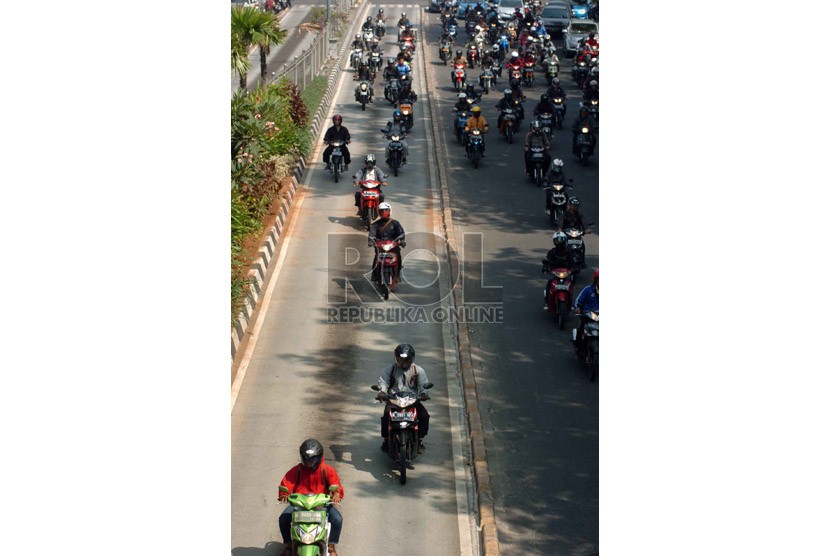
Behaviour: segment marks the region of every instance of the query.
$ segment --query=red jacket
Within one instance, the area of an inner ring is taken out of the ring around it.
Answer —
[[[337,486],[342,498],[344,495],[344,490],[342,486],[338,475],[334,468],[326,464],[323,458],[317,469],[313,471],[307,468],[300,463],[290,469],[283,478],[279,486],[279,491],[291,494],[295,493],[308,494],[329,494],[332,487]],[[325,471],[325,481],[323,475],[323,471]]]

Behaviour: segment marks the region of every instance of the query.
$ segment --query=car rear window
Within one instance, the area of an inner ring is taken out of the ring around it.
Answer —
[[[502,0],[500,4],[500,7],[505,8],[509,8],[522,7],[522,0]]]
[[[544,8],[541,14],[542,18],[568,18],[569,14],[567,10],[563,8],[553,7],[547,7],[549,8]]]

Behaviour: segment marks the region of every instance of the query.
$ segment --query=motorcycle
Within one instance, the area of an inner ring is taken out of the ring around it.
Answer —
[[[470,115],[468,111],[463,110],[456,112],[456,117],[454,123],[454,131],[459,143],[463,146],[466,146],[467,134],[465,128]]]
[[[467,157],[473,161],[474,168],[477,169],[483,153],[483,138],[479,129],[475,128],[470,133],[467,140]]]
[[[373,74],[376,74],[379,70],[382,64],[381,52],[373,51],[369,54],[368,67]]]
[[[557,77],[559,72],[559,66],[558,61],[553,61],[553,59],[549,59],[545,61],[545,74],[546,80],[549,86],[552,85],[553,79]]]
[[[389,294],[398,283],[400,262],[397,253],[391,252],[401,244],[398,240],[377,240],[369,238],[375,248],[377,257],[377,267],[373,275],[378,285],[384,300],[388,300]]]
[[[465,87],[466,81],[466,70],[463,65],[455,64],[453,72],[455,90],[459,92]]]
[[[561,130],[563,121],[564,113],[564,99],[560,97],[554,97],[551,101],[554,106],[553,123],[557,130]]]
[[[507,53],[510,49],[510,40],[507,34],[501,34],[498,39],[497,43],[499,47],[500,54],[500,58],[503,60]]]
[[[370,100],[370,87],[371,85],[369,81],[363,80],[359,83],[357,97],[356,101],[357,100],[361,105],[364,112],[366,107]]]
[[[543,258],[542,263],[543,267],[542,272],[546,274],[551,274],[554,279],[549,290],[545,291],[545,297],[548,312],[556,314],[558,326],[560,330],[564,329],[565,320],[569,313],[572,305],[574,285],[573,280],[573,276],[570,270],[566,268],[558,268],[550,269],[548,260]]]
[[[476,23],[476,19],[472,17],[467,17],[465,23],[465,30],[468,36],[472,36],[475,32]]]
[[[589,72],[589,69],[586,62],[583,60],[581,60],[572,66],[572,78],[576,81],[577,85],[580,89],[583,89],[584,82]]]
[[[549,216],[550,222],[554,227],[558,226],[565,212],[569,198],[567,190],[573,182],[573,179],[569,179],[567,188],[564,183],[558,182],[550,183],[543,188],[546,193],[546,214]]]
[[[401,112],[401,121],[405,128],[408,133],[414,125],[413,106],[411,102],[407,101],[399,102],[398,108]]]
[[[576,146],[577,150],[577,157],[584,166],[588,165],[589,158],[592,154],[592,135],[590,129],[587,127],[582,127],[579,134],[577,136],[577,142]]]
[[[352,49],[350,57],[351,63],[352,68],[356,71],[358,68],[362,60],[363,53],[363,49],[354,48],[356,49]]]
[[[327,142],[333,149],[331,153],[330,160],[331,171],[332,171],[334,175],[335,183],[338,183],[340,174],[342,174],[345,168],[344,161],[344,157],[342,149],[345,143],[340,140],[334,140]]]
[[[578,274],[581,269],[585,268],[585,250],[583,236],[586,232],[577,228],[567,228],[563,231],[567,237],[567,247],[570,266],[574,274]]]
[[[514,128],[516,124],[516,113],[514,109],[510,108],[506,108],[502,110],[503,117],[502,120],[502,125],[500,129],[500,134],[506,137],[508,143],[513,143]]]
[[[599,103],[598,99],[592,99],[589,101],[581,104],[588,109],[589,115],[593,117],[598,124],[599,116]]]
[[[393,105],[397,103],[398,97],[399,92],[401,88],[401,84],[399,79],[392,79],[387,82],[385,87],[384,94],[385,98]]]
[[[389,157],[387,161],[388,166],[393,169],[394,176],[398,176],[399,168],[404,165],[403,158],[403,151],[402,136],[395,134],[385,135],[389,141],[388,145],[389,151]]]
[[[542,181],[544,177],[544,170],[543,166],[545,155],[545,151],[544,147],[534,147],[529,148],[531,154],[530,158],[532,170],[530,176],[536,182],[537,187],[541,187]]]
[[[297,508],[291,515],[291,524],[290,535],[294,548],[291,554],[306,556],[328,556],[328,542],[331,530],[327,509],[333,504],[330,496],[326,494],[307,494],[294,493],[289,495],[287,500],[288,504]]]
[[[454,44],[457,39],[457,25],[448,25],[446,29],[448,34],[451,38]]]
[[[542,128],[543,133],[547,136],[548,140],[552,140],[552,120],[553,116],[551,113],[546,112],[538,114],[538,120]]]
[[[524,68],[522,74],[522,80],[523,86],[528,87],[528,88],[532,86],[534,81],[534,62],[524,62]]]
[[[452,56],[450,43],[445,42],[440,46],[439,53],[439,57],[445,66],[447,65]]]
[[[415,405],[419,398],[412,390],[391,391],[385,398],[386,407],[384,411],[388,411],[388,426],[387,430],[388,446],[388,456],[395,462],[400,474],[399,480],[401,484],[406,484],[407,467],[418,457],[418,432],[417,409]],[[380,391],[380,387],[376,383],[370,387],[375,391]],[[419,399],[425,401],[430,398],[425,392]],[[424,389],[430,389],[435,385],[428,383],[424,385]]]
[[[366,226],[367,230],[371,229],[371,225],[378,217],[378,206],[380,202],[380,191],[381,183],[374,180],[365,180],[360,182],[360,208],[361,216]]]
[[[364,30],[362,36],[364,44],[364,48],[368,49],[371,45],[374,37],[374,32],[371,28],[366,30]]]
[[[493,73],[495,77],[494,76],[493,84],[496,85],[497,81],[496,77],[501,79],[502,75],[502,67],[501,63],[497,60],[495,60],[492,67]]]
[[[403,32],[406,28],[406,26],[404,25],[399,25],[398,28],[398,32],[397,41],[399,42],[401,41],[401,37]]]
[[[482,72],[479,79],[480,85],[484,90],[484,94],[488,94],[494,83],[494,77],[493,70],[487,66]]]
[[[385,24],[383,20],[379,20],[376,22],[375,31],[375,35],[379,38],[383,38],[385,35]]]
[[[405,37],[399,42],[400,50],[405,51],[414,52],[415,48],[415,42],[413,37]]]
[[[588,375],[589,381],[593,382],[598,372],[598,344],[599,334],[598,329],[599,313],[591,311],[582,314],[590,319],[586,322],[583,329],[583,333],[581,338],[577,339],[578,328],[573,329],[572,336],[575,342],[579,340],[580,347],[576,352],[577,357],[588,366]]]
[[[522,76],[522,72],[519,68],[515,68],[511,67],[510,72],[510,78],[509,82],[512,84],[515,80],[521,82]]]
[[[475,45],[471,45],[467,51],[466,55],[470,68],[475,68],[475,64],[479,59],[479,55],[477,47]]]

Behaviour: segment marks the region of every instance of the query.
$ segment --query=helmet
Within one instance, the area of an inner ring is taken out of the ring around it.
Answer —
[[[371,23],[372,21],[372,17],[370,16],[368,17],[367,17],[366,21],[367,23]]]
[[[321,462],[324,453],[322,444],[317,440],[313,438],[308,438],[299,446],[299,451],[303,467],[315,469]]]
[[[391,205],[387,202],[383,202],[378,205],[379,215],[382,218],[389,218],[391,210]]]
[[[471,112],[475,114],[481,112],[481,110],[480,106],[476,105],[472,107]]]
[[[395,64],[395,60],[392,58],[388,58],[387,63],[390,67],[391,66]]]
[[[398,367],[404,369],[409,369],[414,361],[415,353],[413,346],[406,344],[399,344],[394,351],[395,362]]]
[[[542,94],[541,97],[541,102],[546,102],[549,100],[549,96],[546,94]]]
[[[509,89],[505,89],[503,92],[505,96],[505,97],[509,97],[512,93],[513,92]]]
[[[336,124],[342,124],[342,120],[343,120],[342,116],[338,114],[335,114],[332,119],[333,123]]]
[[[498,44],[493,44],[491,50],[494,52],[498,52],[500,48]]]
[[[383,14],[384,13],[384,9],[382,7],[380,8],[379,8],[378,12],[379,14]]]
[[[511,57],[518,57],[519,55],[517,51],[512,51],[511,53]]]
[[[462,55],[462,51],[460,50],[456,50],[456,56],[460,56]]]
[[[565,244],[567,240],[567,236],[561,231],[556,231],[552,236],[552,240],[555,246],[559,246]]]
[[[553,160],[553,168],[554,170],[558,169],[562,170],[560,169],[564,166],[564,162],[560,159],[558,158]]]
[[[355,37],[356,40],[360,40],[361,36],[360,34],[356,34]]]
[[[552,80],[552,84],[555,85],[559,85],[560,83],[560,81],[558,77]]]
[[[515,79],[510,82],[511,89],[512,88],[519,88],[521,84],[519,80],[517,79]]]
[[[464,99],[467,97],[466,93],[462,92],[458,94],[458,98],[459,100]]]
[[[589,84],[589,86],[593,87],[597,87],[598,85],[598,81],[596,80],[591,80]]]
[[[580,200],[576,197],[574,196],[569,199],[568,204],[571,206],[575,207],[579,207],[581,203],[580,204]]]
[[[537,132],[535,133],[541,132],[541,125],[539,121],[538,120],[534,120],[531,124],[531,128],[533,132]]]
[[[546,39],[544,40],[550,40],[551,38],[552,37],[548,34],[545,34],[544,38]]]
[[[593,39],[595,36],[595,32],[589,32],[588,35],[589,39]]]
[[[481,27],[478,25],[475,26],[475,31],[481,31]]]
[[[579,110],[579,114],[582,116],[586,115],[588,114],[588,110],[586,106],[582,105]]]
[[[597,268],[594,273],[593,275],[593,279],[594,283],[597,283],[599,279],[599,269]]]
[[[402,11],[401,18],[406,18],[406,14],[407,13],[403,12]]]
[[[598,75],[599,69],[598,71],[598,67],[594,66],[596,67],[591,68],[591,69],[590,73],[595,76]]]
[[[370,169],[374,167],[376,162],[376,158],[374,154],[368,154],[365,158],[364,160],[366,164]]]
[[[399,122],[401,119],[402,115],[401,111],[396,109],[393,113],[393,119],[395,122]]]

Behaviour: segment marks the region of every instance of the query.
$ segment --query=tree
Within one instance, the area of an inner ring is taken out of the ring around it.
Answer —
[[[240,89],[247,89],[247,71],[250,67],[247,57],[248,48],[253,45],[258,47],[260,52],[261,80],[266,81],[267,63],[267,57],[271,46],[281,44],[285,39],[285,32],[279,28],[279,23],[275,15],[249,6],[232,7],[231,20],[232,52],[232,68],[240,74]],[[240,59],[244,59],[243,63]]]

